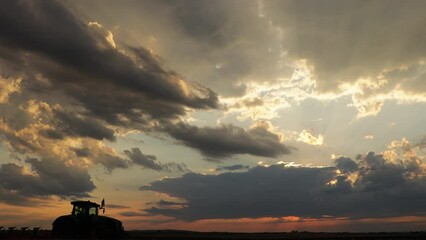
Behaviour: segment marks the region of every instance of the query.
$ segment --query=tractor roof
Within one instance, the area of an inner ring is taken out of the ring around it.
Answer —
[[[75,201],[71,202],[72,205],[79,206],[83,206],[96,207],[100,207],[100,205],[96,203],[88,201]]]

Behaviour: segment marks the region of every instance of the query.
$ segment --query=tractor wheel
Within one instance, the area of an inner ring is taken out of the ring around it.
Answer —
[[[111,239],[118,240],[122,238],[121,230],[117,229],[115,223],[111,222],[98,226],[97,227],[95,231],[95,239]]]
[[[52,233],[52,238],[55,239],[74,239],[75,235],[75,227],[73,223],[69,222],[64,222],[60,224],[58,224],[53,226]]]

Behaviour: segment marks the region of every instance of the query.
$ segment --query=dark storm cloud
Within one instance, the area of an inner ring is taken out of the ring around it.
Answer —
[[[172,118],[185,113],[184,106],[195,108],[216,108],[218,104],[216,94],[210,90],[196,84],[184,83],[177,73],[165,69],[154,55],[144,49],[128,48],[130,53],[126,54],[109,45],[105,37],[99,31],[95,31],[58,2],[54,1],[15,1],[11,2],[3,2],[0,11],[0,27],[2,31],[0,38],[2,51],[14,52],[22,60],[21,65],[25,65],[25,73],[31,77],[35,78],[36,73],[40,73],[47,79],[41,87],[38,82],[33,80],[26,85],[33,92],[61,94],[77,101],[94,115],[114,124],[124,123],[125,119],[140,122],[142,118]],[[3,60],[13,63],[12,59],[8,59],[6,55],[2,55]]]
[[[143,154],[139,148],[131,148],[133,149],[123,151],[125,152],[123,153],[130,159],[132,163],[139,165],[145,168],[157,171],[165,171],[170,172],[172,171],[187,172],[188,170],[185,164],[169,163],[163,164],[157,161],[155,160],[157,160],[156,156],[152,155],[147,155]]]
[[[363,158],[361,160],[364,164],[363,168],[360,172],[361,177],[363,186],[366,191],[370,191],[374,192],[379,190],[392,188],[396,189],[400,188],[423,187],[425,182],[423,178],[421,182],[415,182],[412,186],[406,184],[411,182],[409,178],[411,174],[419,175],[417,174],[421,173],[417,170],[421,168],[421,165],[417,163],[413,162],[409,162],[404,165],[388,163],[385,160],[382,155],[375,155],[372,151]],[[409,167],[414,164],[418,167]]]
[[[103,165],[110,174],[115,168],[120,168],[124,169],[129,168],[129,162],[116,155],[108,153],[109,152],[100,152],[96,157],[92,157],[92,161],[99,164]]]
[[[141,187],[141,190],[149,190],[168,194],[174,197],[181,198],[187,202],[188,207],[180,209],[164,209],[156,207],[144,210],[149,213],[176,217],[183,220],[216,219],[230,218],[275,216],[312,214],[321,216],[323,210],[319,209],[320,202],[314,203],[312,198],[320,193],[319,185],[324,185],[333,178],[333,168],[318,169],[298,168],[284,168],[281,164],[267,168],[263,167],[256,167],[244,173],[225,173],[217,175],[205,175],[193,173],[187,174],[180,178],[172,178],[154,182],[147,186]]]
[[[40,160],[32,158],[25,161],[31,164],[33,170],[38,174],[39,182],[42,187],[40,190],[35,193],[39,195],[44,194],[53,194],[63,196],[72,196],[81,197],[88,196],[87,192],[89,192],[95,189],[87,170],[79,168],[75,166],[68,166],[61,162],[47,159]]]
[[[102,19],[102,22],[109,22],[110,26],[120,25],[125,26],[129,29],[138,29],[138,31],[126,31],[124,27],[116,30],[117,36],[121,33],[129,39],[133,39],[159,51],[176,70],[186,76],[191,76],[198,81],[216,90],[223,96],[239,96],[245,93],[246,87],[245,82],[257,79],[268,80],[274,79],[278,73],[282,76],[285,71],[279,64],[282,52],[281,42],[277,38],[279,34],[271,25],[268,19],[259,16],[259,6],[258,1],[237,1],[218,0],[213,2],[192,0],[180,1],[132,1],[128,4],[124,4],[113,1],[82,1],[78,3],[91,14],[98,14],[95,19]],[[126,16],[114,18],[104,16],[116,16],[118,12],[126,12]],[[97,10],[102,9],[106,11],[101,13]],[[112,7],[104,8],[105,4]]]
[[[185,145],[199,150],[203,155],[212,160],[231,157],[232,155],[239,154],[249,154],[257,156],[272,157],[276,157],[283,154],[289,154],[291,149],[280,142],[280,138],[277,134],[273,133],[262,127],[256,127],[248,130],[232,125],[223,125],[219,127],[201,127],[193,126],[183,123],[167,126],[165,130],[167,132],[173,137],[179,140]]]
[[[245,88],[244,82],[248,79],[266,79],[270,80],[275,78],[278,70],[282,75],[285,71],[279,64],[281,51],[282,51],[280,43],[276,41],[278,34],[273,29],[266,19],[259,16],[259,3],[255,1],[230,1],[222,0],[213,2],[209,1],[204,1],[190,0],[192,1],[172,2],[166,2],[173,10],[171,16],[172,20],[184,31],[185,36],[198,43],[197,47],[205,49],[204,58],[208,57],[206,64],[210,64],[210,66],[219,66],[209,71],[207,75],[210,80],[209,86],[213,86],[217,89],[224,95],[231,95],[238,96],[244,94]],[[206,68],[206,66],[201,65],[200,67]],[[201,61],[205,61],[201,56]],[[237,82],[244,83],[238,85]]]
[[[225,170],[232,171],[245,169],[249,169],[250,168],[249,166],[245,166],[240,164],[235,164],[237,165],[225,166],[221,166],[215,169],[217,171],[221,171]]]
[[[45,136],[55,139],[61,139],[66,136],[88,137],[100,140],[107,139],[105,140],[115,141],[114,131],[104,126],[101,122],[91,118],[79,117],[73,113],[61,111],[55,111],[53,122],[54,120],[56,128],[55,130],[49,130],[45,132]]]
[[[273,1],[264,1],[264,14],[271,20],[273,24],[282,28],[283,32],[283,46],[286,50],[289,57],[295,59],[304,59],[313,66],[318,85],[318,90],[336,90],[342,82],[353,82],[361,77],[365,78],[370,77],[374,80],[384,70],[405,68],[410,67],[425,59],[426,55],[426,37],[424,29],[426,2],[420,1],[381,0],[377,1],[351,1],[329,0],[317,1],[301,0]],[[424,81],[408,79],[407,84],[413,83],[418,89],[408,86],[399,85],[400,79],[393,83],[388,82],[392,88],[397,86],[412,91],[425,91]]]
[[[93,149],[91,150],[95,152],[90,152],[90,150],[86,148],[81,148],[83,149],[73,149],[77,156],[81,157],[85,157],[89,159],[94,163],[102,165],[110,174],[114,169],[126,169],[130,167],[131,165],[129,160],[125,159],[122,157],[113,152],[110,152],[111,149]]]
[[[153,182],[149,185],[139,188],[144,191],[148,190],[166,194],[186,201],[186,207],[175,209],[155,207],[144,210],[148,213],[175,217],[182,220],[192,220],[206,219],[275,217],[294,216],[320,218],[325,215],[336,217],[348,217],[352,218],[418,215],[424,215],[424,202],[426,198],[426,179],[423,174],[406,167],[414,163],[394,163],[387,161],[383,161],[383,156],[371,152],[354,161],[358,168],[350,167],[352,173],[340,174],[335,167],[317,168],[301,167],[297,168],[280,165],[273,165],[269,167],[258,166],[245,172],[224,173],[216,175],[206,175],[194,173],[190,173],[178,178],[169,178]],[[353,172],[357,174],[358,178],[351,180]],[[424,163],[417,162],[419,169]]]
[[[134,163],[145,167],[153,170],[160,171],[162,170],[162,167],[158,164],[155,162],[157,158],[153,155],[145,155],[137,148],[133,148],[130,150],[125,150],[124,152],[127,157]]]
[[[10,204],[24,204],[32,197],[48,197],[52,195],[56,195],[66,197],[89,197],[88,193],[95,189],[95,187],[87,171],[78,167],[68,166],[58,160],[46,159],[39,160],[37,159],[27,159],[26,162],[30,163],[35,174],[30,174],[25,172],[23,167],[12,163],[2,164],[0,167],[0,195],[4,195],[8,198],[1,198],[0,201],[6,202]]]
[[[171,5],[173,10],[172,15],[180,24],[180,26],[186,34],[198,40],[199,41],[206,42],[210,45],[214,45],[221,46],[226,45],[237,38],[238,30],[236,25],[232,24],[232,15],[228,13],[232,7],[233,3],[227,3],[223,1],[218,1],[214,3],[209,1],[181,1],[174,2],[164,1],[160,1],[161,4],[167,5]],[[195,19],[198,24],[193,24]]]

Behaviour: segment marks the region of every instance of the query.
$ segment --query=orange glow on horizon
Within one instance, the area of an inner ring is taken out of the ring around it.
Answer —
[[[175,218],[166,216],[151,216],[145,215],[141,211],[139,215],[129,216],[125,216],[121,214],[126,211],[139,213],[132,208],[124,209],[108,208],[105,215],[122,220],[125,230],[154,230],[165,229],[188,230],[209,232],[212,231],[243,232],[286,232],[295,231],[330,232],[395,231],[392,229],[398,229],[398,231],[415,231],[424,230],[426,225],[426,216],[407,216],[380,218],[370,218],[352,219],[345,217],[341,217],[325,216],[321,218],[305,218],[297,216],[268,217],[254,218],[224,219],[206,219],[189,222],[189,221],[176,220]],[[8,217],[2,220],[1,225],[6,226],[27,227],[41,227],[44,229],[51,229],[52,222],[59,216],[69,214],[71,210],[70,202],[59,199],[53,199],[49,205],[41,203],[35,207],[19,207],[0,203],[0,207],[3,215]]]
[[[208,219],[189,222],[174,220],[169,217],[159,216],[145,217],[140,218],[127,218],[124,222],[127,230],[138,229],[173,229],[184,230],[203,231],[207,232],[212,231],[243,232],[288,232],[296,230],[301,231],[326,232],[360,232],[362,228],[367,228],[367,231],[393,231],[392,224],[401,225],[405,223],[415,225],[418,229],[412,229],[408,224],[406,230],[404,228],[400,231],[414,231],[423,229],[426,224],[426,217],[422,216],[407,216],[384,218],[375,218],[351,219],[343,217],[339,218],[332,217],[316,218],[303,218],[295,216],[273,217],[251,218],[229,219]]]

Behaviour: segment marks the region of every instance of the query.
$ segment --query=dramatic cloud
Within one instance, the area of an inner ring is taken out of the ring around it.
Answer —
[[[426,9],[426,5],[420,1],[396,1],[352,2],[348,3],[337,0],[314,1],[258,1],[258,15],[264,21],[270,21],[270,29],[276,32],[275,41],[281,42],[282,48],[276,50],[281,53],[280,59],[274,58],[277,66],[268,79],[252,78],[248,81],[236,80],[235,85],[244,81],[245,91],[242,100],[258,99],[262,106],[243,106],[239,98],[228,99],[234,112],[238,112],[242,119],[249,118],[256,119],[277,117],[277,110],[295,105],[308,98],[314,98],[322,101],[350,95],[353,102],[350,106],[358,110],[358,118],[377,115],[382,109],[386,101],[393,100],[405,103],[426,102],[425,88],[426,56],[425,34],[418,33],[426,18],[423,13]],[[300,81],[300,72],[306,72],[304,81]],[[267,33],[258,29],[252,30],[260,35]],[[257,37],[244,40],[256,41]],[[231,20],[232,25],[240,22]],[[235,6],[231,4],[226,5],[231,8]],[[257,69],[250,69],[251,74]],[[264,63],[258,62],[259,67]],[[282,68],[277,71],[279,64]],[[267,57],[272,61],[272,56]]]
[[[319,90],[336,90],[340,83],[347,82],[355,82],[358,78],[377,77],[382,71],[418,63],[426,58],[426,36],[420,33],[426,17],[423,13],[426,8],[425,2],[419,1],[399,1],[395,0],[366,2],[361,1],[345,2],[334,0],[318,1],[292,0],[290,1],[264,1],[264,14],[269,17],[274,24],[281,27],[284,32],[283,45],[290,57],[297,59],[306,59],[313,67],[317,76]],[[425,83],[417,82],[420,86]]]
[[[143,166],[150,169],[158,171],[162,170],[162,167],[158,164],[155,162],[157,158],[153,155],[144,155],[138,148],[134,148],[130,150],[125,150],[124,153],[131,159],[133,163]]]
[[[222,97],[236,97],[236,101],[231,101],[232,108],[239,108],[242,119],[249,117],[256,119],[276,117],[276,110],[296,104],[302,100],[313,97],[321,100],[338,98],[344,95],[353,96],[353,105],[360,113],[359,118],[378,114],[386,101],[395,100],[407,103],[426,102],[424,91],[425,53],[424,34],[418,34],[425,19],[423,12],[426,7],[421,1],[382,1],[345,3],[337,0],[326,0],[313,3],[308,1],[216,1],[213,5],[207,1],[186,1],[182,2],[158,1],[140,1],[137,7],[112,4],[117,8],[131,16],[112,22],[128,26],[134,20],[142,18],[144,23],[144,34],[135,33],[134,37],[158,51],[181,72],[188,76],[194,76],[218,91]],[[310,71],[309,86],[297,80],[301,61],[305,62],[303,71]],[[252,88],[256,89],[266,85],[269,91],[253,95]],[[115,15],[114,11],[107,10],[109,15]],[[87,4],[93,8],[101,4]],[[162,21],[151,21],[154,17]],[[178,43],[173,39],[182,39]]]
[[[160,227],[201,228],[217,223],[227,229],[230,223],[246,229],[256,225],[264,227],[269,223],[294,221],[304,227],[309,219],[317,223],[344,221],[348,224],[382,218],[381,222],[394,221],[386,217],[404,218],[411,226],[417,226],[414,220],[406,220],[414,216],[425,217],[426,181],[424,122],[423,108],[426,101],[426,33],[424,29],[426,4],[421,1],[382,0],[353,2],[334,0],[311,1],[301,0],[221,0],[149,1],[80,0],[72,1],[17,0],[0,2],[0,206],[10,210],[3,216],[13,216],[14,205],[41,206],[22,213],[21,218],[43,212],[52,212],[50,201],[90,197],[94,194],[109,194],[116,203],[124,202],[123,197],[136,200],[141,196],[148,201],[142,210],[131,200],[127,206],[115,204],[107,206],[128,220],[131,228],[168,222]],[[388,149],[379,153],[356,154],[370,149],[379,152],[389,142]],[[136,178],[142,186],[143,194],[134,188]]]
[[[248,130],[232,125],[223,125],[219,127],[198,127],[180,123],[181,124],[171,125],[166,127],[165,131],[175,138],[179,140],[184,144],[200,151],[203,155],[212,160],[231,157],[232,155],[239,154],[249,154],[257,156],[272,157],[276,157],[283,154],[290,154],[290,148],[282,144],[281,136],[268,130],[268,129],[263,126],[256,126]]]
[[[148,213],[169,216],[188,221],[203,219],[248,218],[292,216],[311,218],[320,218],[325,216],[357,218],[372,217],[383,217],[407,215],[424,215],[423,203],[426,198],[426,188],[425,165],[418,156],[408,150],[398,153],[396,148],[391,148],[385,152],[377,155],[371,152],[364,156],[360,156],[355,160],[341,157],[336,160],[336,167],[313,168],[309,167],[287,167],[281,164],[267,167],[259,166],[251,169],[246,172],[231,172],[214,175],[207,175],[190,173],[178,178],[169,178],[153,182],[140,188],[144,191],[148,190],[166,194],[186,202],[186,206],[176,209],[165,208],[160,206],[144,209]]]
[[[17,165],[13,163],[2,164],[0,167],[0,195],[2,196],[0,201],[16,205],[26,204],[34,197],[48,197],[55,195],[65,197],[88,197],[90,192],[95,189],[95,187],[87,171],[87,170],[73,166],[68,166],[64,163],[56,159],[28,159],[25,161],[31,165],[32,170],[27,170],[22,166]]]
[[[297,216],[304,215],[321,216],[330,210],[312,200],[320,193],[320,186],[323,187],[333,179],[334,168],[311,169],[305,168],[284,168],[281,164],[268,167],[255,167],[244,173],[225,173],[217,175],[205,175],[193,173],[187,174],[180,178],[171,178],[151,183],[151,185],[141,187],[141,190],[149,190],[164,193],[174,197],[182,199],[187,202],[188,207],[179,209],[165,209],[157,207],[146,209],[147,213],[171,216],[185,220],[237,218],[247,217],[254,218],[268,216],[286,216],[293,215]],[[194,182],[198,184],[189,184]]]
[[[158,162],[156,156],[152,155],[147,155],[143,154],[139,148],[133,148],[129,150],[125,150],[124,153],[133,163],[141,166],[145,168],[157,171],[165,171],[169,172],[174,171],[187,172],[188,170],[185,164],[170,163],[164,164]]]
[[[227,115],[238,113],[238,119],[242,121],[247,119],[251,119],[255,121],[264,120],[269,120],[280,117],[279,111],[293,106],[297,106],[302,101],[312,97],[316,84],[312,77],[310,72],[306,65],[306,61],[296,61],[298,62],[293,64],[294,71],[290,78],[280,78],[276,82],[275,80],[259,82],[254,80],[246,83],[246,88],[245,95],[241,97],[230,97],[221,99],[221,101],[227,104]]]
[[[14,109],[9,106],[0,110],[0,112],[10,113],[0,119],[0,132],[3,136],[2,141],[8,147],[10,152],[30,156],[37,156],[48,159],[57,159],[72,165],[82,167],[88,167],[97,164],[101,164],[110,172],[116,168],[128,168],[128,162],[120,157],[114,149],[105,145],[100,139],[114,139],[113,131],[105,127],[98,121],[86,119],[62,111],[60,107],[53,107],[44,102],[30,101]]]
[[[185,107],[196,108],[217,108],[217,95],[209,89],[193,83],[186,83],[177,73],[165,69],[155,55],[143,48],[125,47],[125,51],[114,48],[104,35],[99,32],[99,26],[93,23],[89,24],[84,23],[59,3],[52,1],[19,1],[5,3],[0,13],[0,26],[4,32],[0,38],[2,45],[2,51],[15,53],[13,58],[6,54],[2,54],[3,61],[16,67],[26,65],[20,71],[26,75],[26,88],[33,92],[41,94],[49,92],[56,96],[58,101],[65,98],[70,98],[92,114],[112,124],[124,124],[130,122],[143,123],[143,119],[174,118],[179,115],[185,114]]]
[[[56,159],[70,166],[85,168],[100,164],[110,173],[117,168],[128,168],[131,161],[145,166],[142,160],[145,155],[135,156],[129,161],[118,154],[113,148],[106,145],[103,140],[116,141],[117,131],[140,130],[151,130],[157,121],[174,119],[186,115],[186,108],[203,109],[216,108],[219,103],[215,92],[196,83],[185,82],[179,74],[165,68],[161,59],[149,50],[115,43],[112,33],[96,22],[86,22],[57,1],[18,1],[3,3],[0,9],[0,27],[5,31],[0,37],[0,84],[1,88],[0,95],[0,130],[2,141],[12,155],[21,154],[20,158],[33,157],[44,159]],[[153,163],[148,168],[166,171],[187,171],[186,165],[171,163],[165,164]]]
[[[124,168],[124,169],[129,167],[128,162],[119,156],[110,148],[98,148],[95,150],[99,151],[97,155],[93,155],[88,159],[92,159],[93,163],[99,164],[103,165],[110,173],[113,169],[120,168]],[[113,151],[110,154],[109,151]]]
[[[145,27],[139,31],[126,33],[136,39],[158,52],[180,72],[186,76],[192,76],[199,81],[211,87],[225,96],[239,96],[245,92],[245,83],[253,79],[265,80],[270,79],[278,72],[282,73],[286,71],[279,62],[281,58],[281,43],[278,39],[279,34],[269,22],[258,13],[259,4],[255,1],[234,1],[218,0],[213,4],[208,1],[144,1],[132,2],[136,5],[111,3],[115,7],[107,10],[109,15],[115,15],[117,11],[110,11],[118,9],[127,13],[125,18],[116,19],[114,23],[123,26],[141,27],[136,26],[135,22],[143,21]],[[102,6],[104,2],[96,2],[85,6],[91,8],[96,9]],[[119,29],[117,32],[125,33]]]
[[[116,139],[114,135],[114,131],[106,127],[100,122],[94,119],[89,118],[79,117],[72,113],[61,111],[55,111],[54,116],[55,126],[57,126],[56,131],[50,130],[46,132],[46,135],[52,138],[62,138],[65,136],[71,136],[88,137],[100,140],[105,139],[112,141]]]

